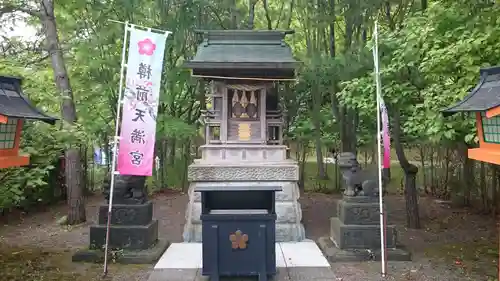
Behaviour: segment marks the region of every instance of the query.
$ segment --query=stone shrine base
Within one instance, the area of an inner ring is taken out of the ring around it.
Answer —
[[[317,245],[312,241],[306,240],[302,242],[288,242],[276,243],[276,262],[278,273],[272,280],[277,281],[329,281],[336,280],[335,276],[328,262],[321,252]],[[154,270],[147,281],[184,281],[188,280],[199,281],[205,281],[210,279],[201,275],[202,259],[202,247],[201,243],[173,243],[161,258],[155,266]],[[255,278],[250,280],[257,280]]]

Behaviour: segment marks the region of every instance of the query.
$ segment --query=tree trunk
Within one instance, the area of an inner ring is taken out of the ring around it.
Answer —
[[[233,29],[237,29],[238,26],[237,21],[237,2],[236,0],[232,0],[231,3],[230,8],[231,24],[230,28]]]
[[[269,13],[268,4],[267,0],[263,0],[263,7],[265,11],[265,15],[267,24],[267,28],[268,30],[272,30],[272,21]],[[257,1],[253,0],[249,0],[252,2],[253,2],[253,7],[254,7]]]
[[[418,194],[416,186],[416,176],[418,172],[418,168],[407,160],[401,140],[402,136],[401,127],[402,126],[401,122],[400,113],[399,109],[395,108],[394,111],[394,144],[397,156],[405,175],[405,189],[404,187],[405,193],[406,208],[407,218],[407,227],[417,229],[421,227],[419,213],[418,198]]]
[[[62,51],[60,47],[56,22],[54,14],[54,4],[52,0],[40,0],[40,17],[45,33],[47,48],[50,55],[54,75],[55,83],[62,96],[62,104],[61,109],[63,121],[66,126],[73,126],[77,119],[75,105],[73,99],[73,94]],[[79,148],[75,147],[71,147],[65,152],[66,162],[65,173],[68,192],[68,204],[69,208],[68,219],[68,224],[77,224],[86,221],[84,198],[81,182],[81,157]]]
[[[254,28],[255,9],[255,4],[256,6],[257,1],[253,0],[249,0],[249,11],[248,28],[249,30],[253,30]]]
[[[393,31],[394,31],[396,27],[395,22],[391,14],[391,3],[388,1],[387,1],[383,4],[385,4],[385,16],[388,22],[390,30]]]
[[[313,81],[314,85],[312,91],[312,107],[313,111],[311,116],[314,129],[314,138],[316,150],[317,165],[318,177],[320,179],[327,179],[327,176],[325,166],[323,162],[322,144],[321,137],[322,136],[321,129],[320,111],[321,109],[322,96],[320,92],[319,85],[318,86],[319,81]]]
[[[498,199],[498,186],[497,169],[495,164],[490,164],[492,172],[492,178],[491,176],[492,182],[491,180],[492,192],[492,200],[493,214],[495,217],[498,213],[499,208]]]
[[[168,160],[167,162],[169,166],[173,165],[176,158],[177,142],[176,138],[175,137],[171,137],[173,138],[170,138],[170,147]]]
[[[331,57],[335,57],[336,53],[335,34],[335,0],[329,0],[330,7],[329,8],[331,16],[330,20],[329,29],[329,47],[330,55]]]
[[[468,147],[466,143],[462,142],[458,144],[459,146],[460,153],[462,157],[463,162],[462,169],[462,189],[464,197],[463,200],[464,206],[469,206],[471,203],[471,191],[475,184],[474,179],[474,164],[472,159],[468,158]]]
[[[308,146],[308,142],[306,141],[302,141],[298,143],[298,149],[302,148],[300,155],[300,170],[299,185],[299,189],[302,193],[305,189],[305,167],[307,155]],[[296,152],[299,153],[299,150]]]
[[[483,211],[487,212],[485,213],[489,212],[489,208],[490,204],[489,203],[487,190],[486,181],[486,169],[485,164],[484,162],[480,162],[480,189],[483,208]]]
[[[428,0],[421,0],[421,10],[424,11],[427,9],[428,5]]]

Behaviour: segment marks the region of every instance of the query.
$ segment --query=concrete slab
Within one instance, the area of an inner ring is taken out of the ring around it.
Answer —
[[[198,269],[202,267],[202,247],[201,243],[172,243],[168,249],[164,253],[159,260],[153,269]]]
[[[273,277],[268,280],[270,281],[332,281],[336,280],[334,273],[330,268],[320,267],[297,267],[295,268],[278,268],[277,274]],[[201,270],[195,269],[156,269],[149,277],[148,281],[210,281],[209,277],[205,276],[201,276]],[[256,281],[257,277],[221,277],[220,281]]]
[[[301,242],[288,242],[276,243],[276,263],[277,267],[330,267],[328,262],[315,242],[308,240]],[[202,267],[202,247],[201,243],[172,243],[162,256],[155,266],[155,269],[197,269]]]
[[[291,268],[287,268],[288,272],[288,276],[290,281],[335,281],[336,279],[334,273],[330,267],[293,267]]]
[[[336,280],[328,262],[317,245],[312,240],[307,240],[302,242],[285,242],[276,244],[276,255],[277,275],[268,281],[329,281]],[[202,258],[202,248],[201,243],[173,243],[163,255],[155,266],[154,270],[147,281],[208,281],[209,277],[201,276]],[[255,281],[256,277],[250,278],[240,278],[221,278],[222,281]]]
[[[305,241],[301,242],[293,242],[279,243],[287,268],[300,267],[330,267],[329,263],[320,250],[316,243],[312,241]]]
[[[277,274],[273,277],[269,278],[268,281],[292,281],[289,276],[288,270],[285,268],[278,268],[277,270]],[[220,281],[256,281],[259,279],[256,277],[222,277],[221,276]],[[196,281],[210,281],[209,277],[205,276],[201,276],[201,271],[199,271],[198,274]],[[171,280],[166,280],[169,281]]]
[[[199,269],[156,269],[149,275],[148,281],[197,281],[197,278]]]

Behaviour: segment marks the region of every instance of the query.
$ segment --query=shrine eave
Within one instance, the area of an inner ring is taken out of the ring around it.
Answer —
[[[197,69],[211,69],[215,70],[220,69],[265,69],[294,70],[298,67],[298,62],[224,62],[196,61],[190,61],[183,64],[184,68]]]
[[[233,71],[231,77],[238,77],[242,73],[246,73],[254,71],[255,78],[270,79],[270,77],[264,74],[260,75],[259,71],[264,73],[272,71],[282,72],[279,76],[287,76],[283,79],[295,79],[295,69],[301,64],[294,59],[291,48],[285,41],[285,36],[294,32],[292,31],[247,30],[209,30],[199,32],[203,34],[203,42],[198,46],[197,51],[193,59],[184,63],[183,67],[192,69],[194,76],[198,72],[211,72],[211,76],[224,76],[229,69]]]
[[[493,67],[480,69],[480,81],[469,93],[464,99],[452,106],[446,109],[441,111],[444,116],[449,116],[459,112],[486,112],[500,106],[500,66]]]
[[[58,119],[45,114],[32,105],[28,99],[24,97],[21,87],[22,79],[17,77],[5,76],[0,76],[0,115],[7,117],[32,120],[39,120],[53,125]]]
[[[296,80],[295,71],[294,69],[277,69],[273,68],[261,69],[237,69],[228,67],[230,68],[217,69],[209,68],[196,68],[192,69],[191,73],[193,77],[202,78],[210,80],[242,80],[240,79],[249,80],[256,80],[279,81],[289,81]]]

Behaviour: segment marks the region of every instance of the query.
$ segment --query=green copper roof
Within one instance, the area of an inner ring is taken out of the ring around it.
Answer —
[[[198,73],[212,75],[224,73],[231,69],[231,74],[235,75],[252,72],[254,76],[256,75],[261,77],[284,76],[293,78],[295,69],[298,63],[293,57],[291,49],[284,41],[286,35],[294,32],[292,31],[244,30],[218,30],[214,31],[200,31],[204,36],[204,40],[198,47],[197,52],[193,59],[185,63],[184,67],[193,69],[193,74]]]

